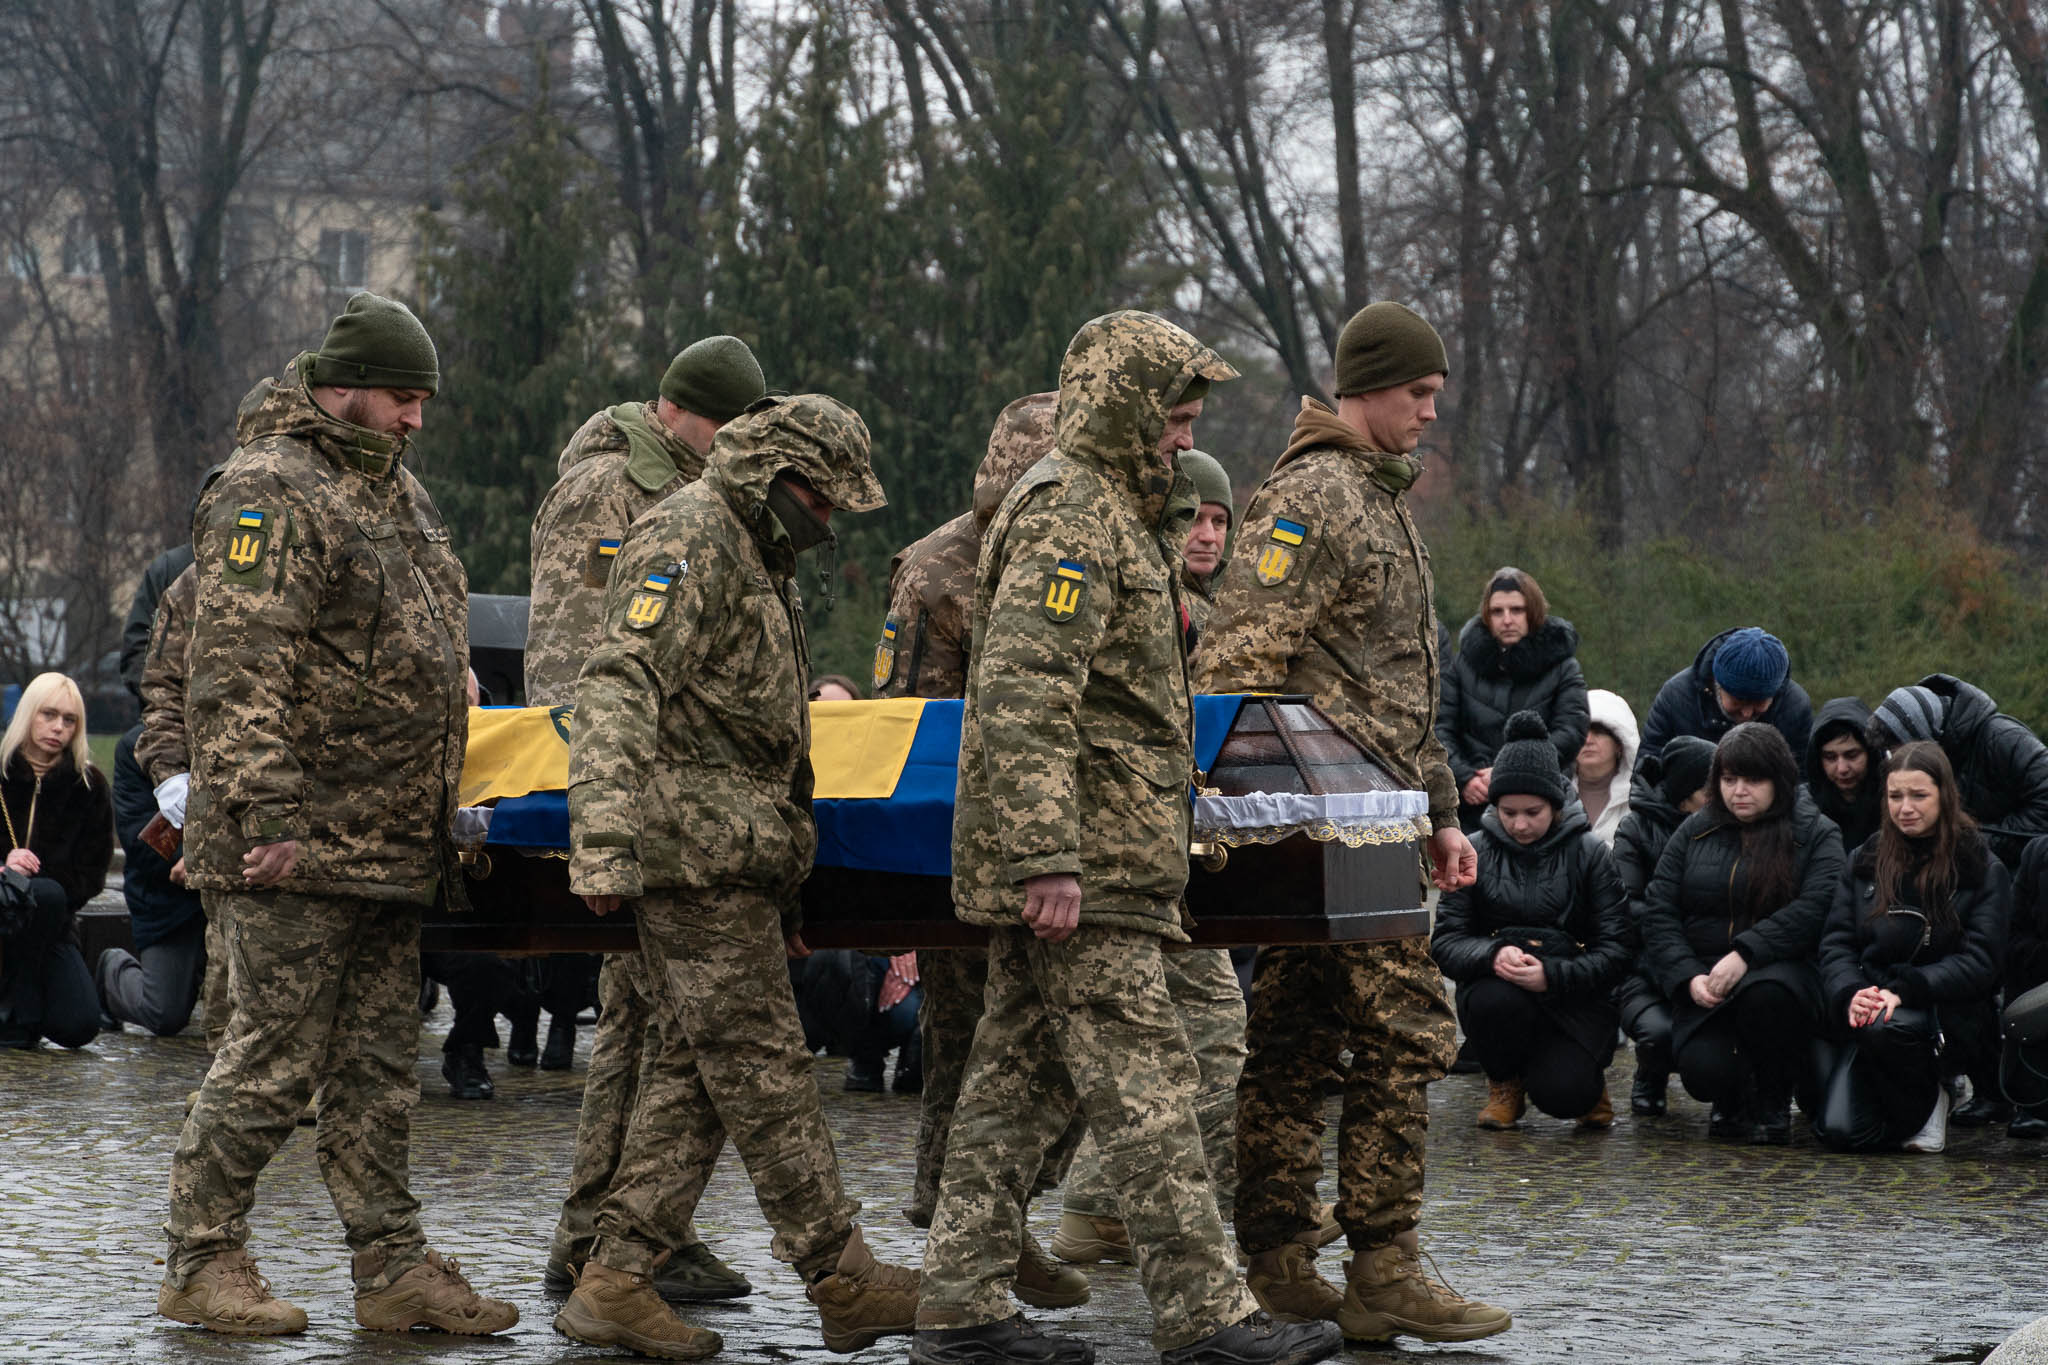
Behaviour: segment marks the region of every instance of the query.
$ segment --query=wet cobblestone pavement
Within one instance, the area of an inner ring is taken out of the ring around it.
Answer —
[[[2048,1152],[1992,1133],[1955,1131],[1943,1157],[1834,1157],[1815,1151],[1801,1121],[1792,1150],[1731,1147],[1706,1142],[1704,1109],[1678,1098],[1668,1120],[1620,1119],[1606,1135],[1539,1118],[1506,1135],[1471,1128],[1484,1081],[1456,1075],[1434,1088],[1426,1243],[1452,1284],[1515,1312],[1513,1331],[1474,1346],[1399,1350],[1478,1362],[1745,1361],[1971,1361],[2048,1307],[2042,1252]],[[433,1245],[460,1259],[480,1290],[518,1303],[523,1322],[503,1338],[383,1337],[354,1328],[345,1248],[315,1167],[309,1128],[291,1137],[261,1186],[252,1247],[277,1292],[306,1308],[313,1327],[297,1339],[225,1339],[155,1318],[166,1172],[183,1108],[207,1061],[196,1027],[174,1040],[107,1034],[84,1052],[0,1053],[0,1360],[210,1365],[214,1362],[577,1362],[628,1358],[577,1346],[550,1330],[558,1301],[539,1286],[545,1246],[566,1181],[589,1030],[571,1073],[511,1069],[492,1053],[496,1100],[455,1103],[438,1074],[446,1005],[424,1028],[412,1171]],[[698,1216],[701,1233],[757,1285],[749,1300],[685,1311],[724,1334],[728,1361],[830,1360],[793,1273],[776,1263],[737,1159],[727,1151]],[[863,1201],[870,1242],[882,1256],[916,1265],[923,1237],[899,1216],[910,1186],[915,1097],[843,1093],[840,1061],[820,1059],[818,1075],[851,1193]],[[1103,1365],[1150,1365],[1149,1314],[1128,1267],[1096,1272],[1091,1304],[1037,1316],[1096,1341]],[[901,1361],[907,1344],[899,1338],[849,1360]],[[1058,1212],[1048,1200],[1033,1222],[1048,1241]],[[1628,1093],[1625,1060],[1611,1074],[1617,1097]],[[1381,1360],[1394,1352],[1359,1348],[1348,1359]],[[1337,1256],[1324,1255],[1325,1274],[1340,1280]]]

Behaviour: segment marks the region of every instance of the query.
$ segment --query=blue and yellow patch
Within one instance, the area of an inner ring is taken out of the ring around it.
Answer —
[[[1063,558],[1058,560],[1048,576],[1042,602],[1043,609],[1048,619],[1056,623],[1063,623],[1072,619],[1079,613],[1085,601],[1087,586],[1087,569],[1084,563]]]
[[[687,561],[672,562],[664,571],[647,573],[638,591],[634,592],[627,605],[625,620],[630,629],[649,630],[663,619],[669,603],[667,595],[673,584],[687,572]]]
[[[1302,544],[1307,534],[1308,528],[1303,524],[1283,518],[1277,518],[1270,537],[1272,541],[1289,546],[1298,546]]]
[[[894,619],[885,619],[881,639],[878,643],[873,662],[871,676],[873,687],[878,693],[885,688],[892,675],[898,626]]]
[[[586,558],[585,571],[586,581],[590,586],[603,587],[608,583],[611,568],[620,551],[623,539],[616,537],[601,537],[595,539]]]
[[[273,528],[274,514],[264,509],[239,509],[229,533],[223,552],[223,577],[225,581],[253,585],[262,567]]]

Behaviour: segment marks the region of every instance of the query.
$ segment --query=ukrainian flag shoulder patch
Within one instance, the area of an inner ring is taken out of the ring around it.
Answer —
[[[1307,525],[1284,518],[1276,518],[1270,538],[1274,542],[1289,546],[1300,546],[1304,541],[1308,531]]]
[[[224,547],[222,576],[225,582],[246,585],[255,585],[264,562],[276,515],[265,509],[244,509],[238,510]]]
[[[1048,575],[1042,600],[1042,607],[1048,619],[1056,623],[1070,621],[1079,613],[1085,601],[1087,586],[1087,568],[1083,562],[1060,558]]]

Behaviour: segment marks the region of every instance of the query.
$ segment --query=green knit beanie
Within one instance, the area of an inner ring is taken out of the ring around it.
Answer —
[[[321,345],[305,369],[308,384],[324,386],[420,389],[437,394],[440,380],[436,348],[419,319],[402,303],[365,291],[352,295],[341,314],[334,319]]]
[[[743,341],[727,334],[698,340],[676,356],[664,374],[659,387],[660,396],[680,408],[717,422],[729,422],[766,393],[764,376],[756,357]]]
[[[1233,522],[1235,514],[1231,483],[1227,472],[1213,456],[1198,450],[1187,450],[1177,456],[1178,465],[1194,483],[1200,502],[1220,504],[1230,512]]]
[[[1439,334],[1419,314],[1399,303],[1385,301],[1371,304],[1354,315],[1342,329],[1335,352],[1335,393],[1340,397],[1358,395],[1403,384],[1428,375],[1448,373],[1447,353]]]

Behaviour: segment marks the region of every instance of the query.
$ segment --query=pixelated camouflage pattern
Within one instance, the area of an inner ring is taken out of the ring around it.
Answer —
[[[1199,1078],[1193,1104],[1220,1214],[1226,1224],[1232,1219],[1236,1183],[1236,1118],[1238,1082],[1245,1058],[1246,1002],[1227,949],[1189,949],[1162,954],[1168,991]],[[1062,1209],[1103,1218],[1123,1219],[1121,1201],[1093,1141],[1085,1139],[1074,1159],[1062,1197]]]
[[[1334,1075],[1343,1079],[1338,1145],[1337,1218],[1355,1249],[1380,1245],[1417,1226],[1422,1204],[1428,1112],[1426,1085],[1442,1077],[1455,1057],[1455,1025],[1426,939],[1261,949],[1257,960],[1247,1037],[1249,1051],[1238,1087],[1236,1235],[1249,1255],[1276,1248],[1318,1225],[1326,1082]]]
[[[352,1251],[383,1253],[385,1274],[394,1277],[425,1260],[425,1239],[408,1181],[410,1113],[418,1099],[419,910],[390,900],[278,893],[234,894],[203,892],[208,917],[228,924],[228,977],[232,1011],[228,1030],[183,1128],[171,1165],[167,1268],[174,1286],[216,1254],[246,1245],[258,1176],[293,1130],[317,1085],[320,1096],[316,1140],[319,1166]]]
[[[1287,452],[1251,500],[1232,560],[1217,577],[1214,614],[1192,665],[1198,691],[1211,692],[1265,691],[1308,694],[1338,723],[1368,746],[1405,783],[1428,793],[1433,822],[1456,821],[1458,796],[1446,754],[1435,733],[1439,670],[1430,557],[1402,496],[1384,490],[1370,476],[1383,454],[1324,405],[1306,397]],[[1282,517],[1307,528],[1284,575],[1270,585],[1261,581],[1258,566]]]
[[[1182,939],[1177,902],[1186,881],[1193,729],[1177,585],[1186,522],[1166,517],[1171,505],[1191,506],[1191,483],[1157,456],[1168,409],[1197,375],[1216,383],[1237,373],[1181,328],[1149,314],[1121,312],[1093,320],[1076,334],[1061,365],[1056,452],[1040,461],[1008,494],[990,524],[979,559],[953,841],[954,898],[961,919],[989,925],[1015,924],[1024,899],[1019,883],[1041,874],[1072,873],[1081,879],[1083,925],[1117,925]],[[1081,592],[1055,575],[1083,565]],[[1053,608],[1055,590],[1073,610],[1064,616]]]
[[[189,742],[185,720],[186,692],[193,613],[197,602],[196,566],[187,566],[166,590],[158,603],[140,682],[143,729],[135,745],[136,762],[154,786],[190,769]]]
[[[534,520],[530,537],[531,573],[528,641],[524,661],[527,704],[549,706],[574,703],[576,679],[586,658],[603,637],[603,602],[610,573],[596,574],[598,541],[624,539],[633,521],[701,474],[706,457],[658,422],[652,402],[637,405],[639,426],[654,437],[668,462],[665,472],[646,456],[629,472],[635,449],[613,408],[594,413],[571,438],[558,458],[558,480],[545,496]]]
[[[647,1275],[679,1225],[693,1214],[721,1147],[728,1137],[744,1161],[764,1216],[774,1231],[771,1253],[809,1274],[828,1268],[847,1239],[860,1206],[845,1195],[789,980],[780,921],[782,896],[761,889],[724,887],[712,892],[656,891],[636,905],[643,966],[663,994],[662,1008],[675,1023],[658,1031],[660,1054],[643,1073],[644,1090],[634,1108],[619,1164],[597,1215],[594,1260],[616,1269]]]
[[[299,862],[278,890],[432,903],[454,864],[450,836],[467,731],[467,583],[443,522],[423,487],[399,462],[405,443],[337,420],[316,406],[293,361],[278,381],[263,381],[241,408],[235,453],[202,499],[194,527],[196,583],[186,707],[193,776],[185,835],[189,886],[234,892],[243,886],[243,855],[253,846],[296,838]],[[243,508],[268,513],[267,548],[253,568],[228,559]]]
[[[991,929],[986,1014],[977,1033],[947,1152],[938,1213],[927,1242],[917,1326],[921,1329],[957,1328],[997,1321],[1017,1311],[1008,1293],[1021,1247],[1022,1208],[1036,1172],[1077,1104],[1098,1144],[1104,1171],[1120,1195],[1140,1278],[1155,1316],[1154,1345],[1166,1351],[1198,1340],[1255,1312],[1227,1243],[1193,1106],[1201,1082],[1167,987],[1160,938],[1146,930],[1085,926],[1063,943],[1048,943],[1019,928]]]
[[[963,697],[973,592],[982,532],[1015,482],[1053,448],[1052,427],[1058,394],[1046,391],[1013,401],[999,414],[974,481],[972,510],[947,522],[897,554],[892,560],[889,607],[872,682],[877,696]]]
[[[764,498],[783,469],[800,468],[816,487],[870,501],[867,430],[849,408],[819,394],[759,405],[721,429],[705,474],[634,523],[605,599],[606,636],[586,662],[579,684],[570,753],[571,886],[577,893],[637,896],[657,888],[754,886],[778,893],[794,917],[796,889],[809,871],[817,840],[810,809],[813,779],[808,752],[808,655],[793,551]],[[650,574],[670,577],[658,619],[644,630],[630,623]]]

